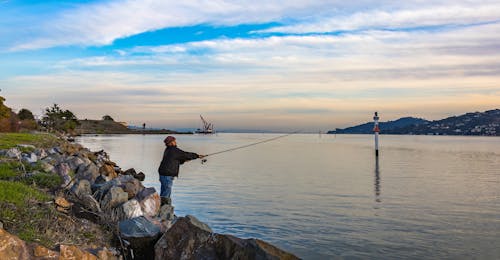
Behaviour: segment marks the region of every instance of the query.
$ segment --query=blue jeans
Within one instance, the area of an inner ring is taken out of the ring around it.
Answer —
[[[160,179],[161,187],[160,197],[166,197],[170,199],[173,182],[174,177],[170,176],[164,176],[160,175]]]

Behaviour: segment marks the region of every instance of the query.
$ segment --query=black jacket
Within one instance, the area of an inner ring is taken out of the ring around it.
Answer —
[[[179,165],[186,161],[195,159],[199,157],[199,155],[195,153],[185,152],[175,146],[167,146],[164,152],[162,160],[158,170],[159,174],[165,176],[173,176],[177,177],[179,172]]]

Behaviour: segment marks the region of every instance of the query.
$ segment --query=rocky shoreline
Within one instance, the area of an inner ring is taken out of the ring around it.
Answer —
[[[7,257],[14,259],[180,259],[298,259],[297,257],[261,240],[255,239],[243,239],[228,235],[214,233],[209,226],[192,216],[179,217],[175,215],[173,205],[162,205],[157,191],[153,188],[144,187],[142,183],[145,176],[142,172],[137,173],[134,169],[123,170],[115,163],[111,161],[105,151],[93,152],[79,144],[62,142],[62,144],[47,149],[26,145],[0,150],[0,157],[9,160],[17,160],[25,164],[38,164],[43,172],[59,176],[62,182],[54,196],[53,205],[59,212],[80,219],[85,219],[112,231],[114,235],[114,242],[110,241],[113,247],[91,249],[61,244],[56,248],[50,249],[34,244],[27,246],[25,242],[4,230],[0,224],[0,241],[4,246],[0,247],[0,259]],[[26,172],[25,175],[35,175],[39,172]]]

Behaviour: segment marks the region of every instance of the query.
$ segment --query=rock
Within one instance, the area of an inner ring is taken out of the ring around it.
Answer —
[[[121,237],[129,242],[132,249],[136,258],[141,259],[154,259],[154,246],[156,242],[159,238],[161,234],[159,228],[144,217],[139,217],[130,219],[119,222],[119,231]]]
[[[145,174],[142,172],[137,173],[136,175],[132,175],[135,176],[133,177],[139,180],[140,181],[144,181],[145,179]]]
[[[136,199],[133,199],[128,201],[120,206],[111,210],[108,214],[110,220],[116,222],[120,221],[137,217],[143,216],[143,213],[141,207],[139,203]]]
[[[10,234],[4,230],[0,228],[0,259],[29,259],[29,253],[25,242],[20,239],[16,236]]]
[[[37,148],[33,145],[27,144],[19,144],[16,146],[23,148],[31,150],[35,150]]]
[[[149,216],[152,217],[157,216],[160,210],[160,204],[161,204],[159,195],[158,194],[154,188],[145,188],[136,195],[136,197],[139,202],[141,206],[141,208],[145,216]]]
[[[105,176],[106,180],[108,181],[113,179],[117,177],[118,176],[113,166],[108,164],[104,164],[104,165],[100,167],[99,172],[102,175],[100,176]]]
[[[81,199],[88,195],[90,195],[92,194],[90,182],[88,180],[82,179],[84,180],[78,180],[71,188],[71,192],[76,195],[79,199]]]
[[[101,205],[101,209],[104,211],[110,210],[123,203],[127,202],[128,198],[128,193],[124,192],[122,188],[118,187],[112,187],[108,193],[107,193],[103,199],[100,204]]]
[[[118,257],[119,253],[115,252],[114,252],[110,250],[105,247],[104,248],[98,251],[96,255],[99,260],[117,260],[122,259]]]
[[[84,195],[81,199],[80,197],[80,202],[84,207],[93,212],[102,212],[99,202],[91,195]]]
[[[3,229],[4,227],[3,223],[4,222],[0,221],[0,229]]]
[[[144,189],[144,187],[140,181],[130,176],[132,178],[125,181],[121,180],[122,185],[121,183],[120,187],[122,187],[124,191],[128,193],[128,197],[129,199],[135,197],[138,193]]]
[[[48,156],[42,159],[42,162],[45,162],[54,165],[56,165],[63,161],[62,158],[62,156],[56,153]]]
[[[61,245],[60,248],[60,260],[71,260],[75,259],[82,260],[97,260],[96,256],[89,253],[90,252],[83,251],[77,247],[73,246]]]
[[[122,188],[123,189],[125,189],[125,183],[133,180],[133,176],[121,175],[116,178],[110,181],[101,184],[93,185],[93,190],[95,194],[94,195],[97,200],[102,200],[104,196],[108,193],[111,188],[111,187],[118,186]],[[99,176],[98,178],[95,180],[98,180]]]
[[[55,198],[56,210],[57,210],[64,213],[68,213],[70,208],[71,208],[72,204],[73,203],[68,202],[64,197],[60,197],[60,196]]]
[[[82,165],[84,165],[84,160],[82,158],[75,156],[70,156],[66,158],[65,162],[67,163],[71,170],[76,171]]]
[[[139,173],[136,172],[134,168],[131,168],[127,170],[122,173],[124,175],[130,175],[139,180],[139,181],[143,181],[145,178],[145,174],[141,172]]]
[[[61,178],[63,180],[63,184],[62,182],[61,187],[68,187],[72,179],[69,175],[70,169],[70,168],[67,163],[61,163],[57,165],[56,165],[55,169],[57,173]]]
[[[195,259],[196,250],[204,245],[208,240],[212,234],[212,230],[205,224],[201,222],[192,216],[180,217],[174,224],[160,239],[155,246],[155,259]]]
[[[94,192],[101,188],[107,181],[102,175],[99,175],[94,182],[95,183],[91,186],[92,192]]]
[[[22,160],[21,158],[22,162],[23,162],[31,164],[32,163],[36,163],[38,160],[38,158],[35,153],[31,153],[27,154],[23,153],[22,156]]]
[[[56,173],[55,167],[51,164],[48,163],[44,161],[41,161],[40,165],[44,172],[51,173]]]
[[[214,234],[209,227],[192,216],[188,216],[179,218],[170,229],[166,231],[159,241],[155,244],[155,259],[275,259],[294,260],[299,258],[276,247],[261,240],[255,239],[242,239],[229,235]]]
[[[36,149],[35,149],[34,153],[35,151],[35,154],[40,158],[38,159],[42,159],[48,156],[47,152],[44,150],[46,149],[38,148]]]
[[[121,174],[126,175],[132,175],[132,176],[136,174],[136,172],[134,168],[129,168],[131,169],[128,169]]]
[[[142,207],[141,209],[140,204],[136,199],[132,199],[123,204],[122,207],[124,213],[125,219],[128,219],[136,217],[143,216]]]
[[[49,155],[60,154],[58,155],[62,154],[62,153],[61,149],[57,147],[54,147],[48,150],[47,151],[47,152]]]
[[[46,259],[59,259],[59,253],[48,249],[42,246],[38,245],[33,249],[33,254],[34,256],[45,260]]]
[[[164,220],[168,220],[170,221],[174,220],[175,217],[174,212],[174,207],[170,205],[164,204],[166,205],[161,206],[160,212],[159,215],[160,219]]]
[[[228,235],[215,234],[209,238],[205,244],[196,250],[194,259],[283,259],[290,260],[299,259],[294,255],[286,252],[276,247],[261,240],[255,239],[243,239]]]
[[[90,183],[93,184],[95,180],[99,175],[99,170],[97,166],[94,164],[92,163],[88,165],[83,165],[80,167],[78,167],[76,174],[76,178],[81,179],[85,179],[89,180]]]
[[[6,157],[14,159],[20,159],[21,157],[21,151],[20,151],[16,148],[12,148],[8,150],[7,149],[6,155],[5,153]]]

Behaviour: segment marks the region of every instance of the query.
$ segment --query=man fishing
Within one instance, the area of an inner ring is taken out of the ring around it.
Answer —
[[[191,160],[205,157],[205,155],[200,155],[195,153],[187,152],[177,148],[176,138],[172,136],[168,136],[163,140],[166,146],[161,163],[158,170],[160,176],[161,190],[160,194],[161,200],[161,204],[171,204],[171,193],[173,182],[174,177],[178,177],[179,171],[179,166],[185,162]]]

